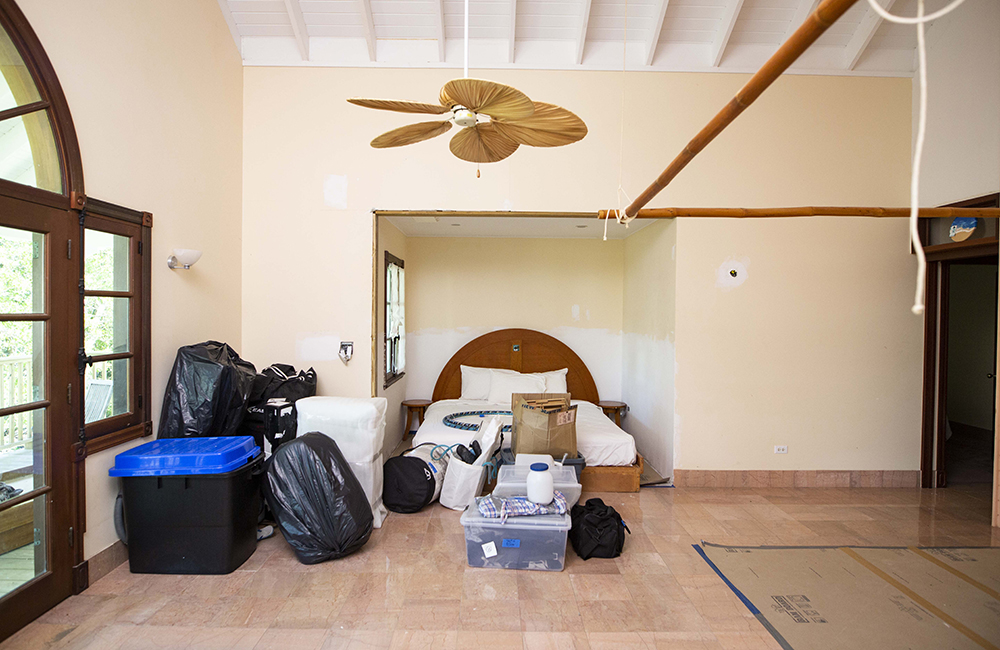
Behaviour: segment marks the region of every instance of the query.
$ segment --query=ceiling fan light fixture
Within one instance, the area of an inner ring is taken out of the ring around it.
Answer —
[[[453,109],[454,121],[455,124],[462,127],[468,127],[475,126],[478,122],[478,115],[474,112],[462,106],[457,106]]]

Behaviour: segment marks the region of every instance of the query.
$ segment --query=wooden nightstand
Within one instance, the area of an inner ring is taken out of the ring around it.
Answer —
[[[408,408],[406,423],[404,431],[404,439],[410,432],[411,426],[414,414],[419,419],[418,426],[424,421],[425,412],[427,407],[432,403],[431,400],[419,399],[413,400],[403,400],[402,406]]]
[[[596,404],[603,409],[604,414],[611,417],[613,413],[613,418],[617,426],[621,427],[622,418],[627,409],[627,404],[619,401],[601,401]]]

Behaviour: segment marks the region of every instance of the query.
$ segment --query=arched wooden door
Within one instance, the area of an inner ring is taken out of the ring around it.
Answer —
[[[73,529],[78,504],[73,485],[73,444],[79,437],[78,405],[73,404],[79,377],[75,363],[80,342],[80,228],[78,211],[83,199],[82,168],[72,120],[54,72],[32,29],[12,0],[0,0],[0,641],[72,593],[73,569],[82,541],[82,531]]]

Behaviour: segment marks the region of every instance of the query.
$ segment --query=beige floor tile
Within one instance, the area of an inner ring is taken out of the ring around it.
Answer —
[[[458,650],[458,632],[453,630],[449,631],[397,631],[393,635],[390,646],[391,650]]]
[[[553,600],[540,599],[536,600],[520,600],[520,613],[521,629],[526,632],[571,632],[583,629],[583,621],[577,602],[573,600]]]
[[[462,598],[466,600],[517,600],[519,586],[517,572],[499,571],[491,569],[470,569],[464,571]]]
[[[269,628],[264,633],[258,643],[254,646],[254,650],[318,650],[323,647],[328,634],[328,630],[308,629],[293,629]]]
[[[598,575],[576,574],[571,576],[571,582],[577,598],[580,601],[621,600],[631,600],[631,596],[623,575]]]
[[[571,600],[576,599],[569,573],[565,572],[533,571],[516,571],[516,575],[518,590],[518,597],[523,600]]]
[[[524,650],[589,650],[590,646],[585,634],[581,634],[570,632],[524,632],[523,637]]]

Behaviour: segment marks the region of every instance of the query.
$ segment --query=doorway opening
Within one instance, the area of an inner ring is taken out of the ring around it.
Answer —
[[[924,230],[928,260],[928,298],[925,320],[923,444],[921,461],[922,487],[943,487],[963,485],[989,486],[995,482],[995,466],[998,282],[998,227],[995,219],[981,219],[974,223],[963,223],[941,220],[927,224]],[[995,207],[1000,200],[1000,195],[991,195],[961,203],[968,207]]]

